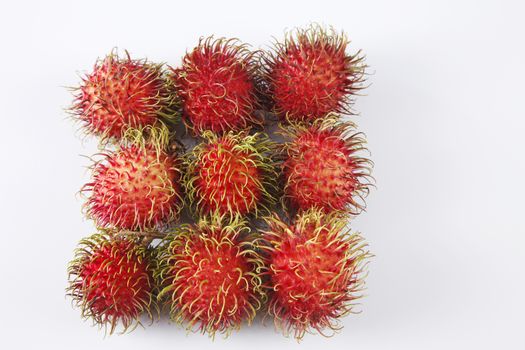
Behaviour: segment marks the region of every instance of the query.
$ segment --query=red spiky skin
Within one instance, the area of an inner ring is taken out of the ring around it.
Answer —
[[[191,202],[194,202],[198,213],[204,215],[214,213],[220,216],[227,215],[244,215],[255,212],[260,208],[274,201],[266,187],[272,187],[270,177],[277,177],[271,160],[264,154],[269,152],[269,143],[265,136],[258,134],[254,136],[228,133],[218,138],[210,134],[206,134],[208,141],[194,149],[187,159],[188,169],[185,179],[186,186]]]
[[[306,211],[291,226],[274,217],[268,220],[269,230],[263,233],[263,239],[268,245],[263,247],[266,272],[262,275],[267,276],[270,300],[268,311],[275,319],[276,326],[282,329],[285,334],[293,333],[298,340],[307,332],[314,329],[323,334],[326,328],[336,330],[339,316],[343,316],[352,310],[352,302],[360,296],[356,293],[360,290],[362,283],[359,279],[362,261],[366,258],[368,253],[363,250],[364,246],[359,236],[355,234],[350,236],[344,231],[345,219],[337,216],[327,216],[319,211]]]
[[[93,170],[93,180],[84,186],[83,191],[91,193],[86,204],[88,215],[93,218],[99,227],[113,227],[122,229],[139,230],[156,227],[172,220],[178,212],[181,204],[181,189],[179,184],[180,174],[177,160],[163,152],[158,152],[150,147],[133,146],[122,147],[119,151],[107,154],[105,160],[96,164]]]
[[[149,256],[146,250],[131,240],[122,238],[111,238],[106,233],[94,235],[86,239],[82,240],[75,259],[70,265],[70,282],[69,291],[75,302],[82,310],[83,316],[92,318],[95,323],[106,326],[108,325],[112,332],[119,321],[126,330],[130,326],[145,312],[151,315],[151,309],[156,307],[152,295],[154,286],[153,271],[149,264]]]
[[[211,144],[201,158],[196,170],[198,175],[198,179],[195,184],[202,194],[202,204],[204,213],[209,213],[217,210],[220,215],[225,214],[231,211],[244,215],[253,209],[262,197],[261,192],[255,180],[259,177],[260,173],[253,161],[254,156],[249,151],[233,150],[233,144],[227,140],[224,139],[215,144]]]
[[[160,256],[162,283],[165,287],[161,294],[169,296],[167,301],[171,309],[171,318],[180,323],[187,323],[188,329],[199,330],[214,336],[215,332],[230,333],[233,329],[238,329],[243,321],[251,322],[255,316],[255,312],[261,307],[261,281],[256,272],[261,266],[261,262],[250,241],[242,237],[244,231],[234,223],[226,227],[214,226],[201,222],[199,226],[184,226],[177,230]]]
[[[294,209],[304,210],[314,207],[320,208],[325,211],[342,210],[347,210],[356,215],[364,206],[363,198],[368,192],[368,186],[367,179],[369,175],[368,161],[357,154],[364,149],[362,137],[357,133],[346,135],[354,128],[349,124],[334,125],[335,122],[330,125],[323,125],[316,123],[310,126],[293,128],[289,128],[292,139],[285,147],[287,156],[283,164],[283,171],[285,178],[285,195]]]
[[[363,69],[360,63],[362,59],[356,55],[352,56],[345,53],[348,42],[344,35],[333,32],[328,32],[318,27],[314,26],[304,30],[297,30],[296,35],[289,34],[284,43],[277,43],[273,57],[266,57],[265,78],[268,85],[268,93],[273,99],[274,104],[273,108],[275,113],[290,121],[309,121],[325,115],[330,112],[344,113],[349,112],[350,96],[360,89],[359,84],[362,79]]]
[[[248,128],[257,121],[253,114],[257,104],[256,95],[256,85],[254,75],[254,66],[252,62],[252,54],[241,44],[234,40],[219,39],[214,41],[212,37],[200,41],[198,46],[184,57],[182,67],[174,70],[175,81],[182,99],[184,116],[194,133],[200,134],[207,129],[216,133]]]
[[[129,128],[140,129],[144,127],[155,125],[160,119],[160,114],[166,115],[171,113],[175,102],[173,95],[168,86],[160,65],[152,64],[142,60],[132,60],[129,56],[125,58],[119,58],[116,53],[112,53],[105,58],[95,64],[93,72],[84,77],[76,97],[76,101],[72,109],[88,131],[104,138],[121,138]]]

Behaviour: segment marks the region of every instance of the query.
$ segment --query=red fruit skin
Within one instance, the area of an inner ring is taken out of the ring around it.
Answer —
[[[357,214],[365,207],[364,198],[369,192],[370,161],[360,156],[360,152],[364,150],[365,139],[356,131],[351,123],[338,123],[328,115],[325,120],[316,122],[308,126],[295,125],[288,128],[285,132],[292,140],[285,145],[285,160],[283,164],[283,172],[285,180],[285,195],[292,208],[299,210],[304,210],[315,207],[328,211],[346,210],[353,214]]]
[[[225,214],[230,210],[243,215],[254,209],[262,196],[261,191],[257,184],[253,179],[258,179],[261,174],[253,162],[253,156],[249,152],[233,150],[231,143],[222,143],[222,145],[211,145],[207,151],[202,157],[201,162],[197,167],[198,179],[195,186],[210,194],[204,196],[202,201],[203,211],[209,214],[217,209],[220,215]],[[230,178],[229,182],[225,182],[225,178]]]
[[[349,97],[362,88],[360,84],[363,80],[364,67],[362,63],[363,58],[357,54],[352,56],[345,53],[348,42],[344,34],[339,34],[332,30],[328,32],[317,26],[313,26],[308,28],[288,34],[284,43],[277,43],[274,54],[265,57],[264,79],[268,87],[268,94],[272,96],[274,112],[286,120],[293,121],[311,121],[330,112],[343,113],[351,113],[349,107],[351,103]]]
[[[252,54],[247,50],[246,46],[239,43],[235,40],[229,40],[221,39],[215,40],[211,37],[206,39],[201,39],[197,47],[183,58],[182,68],[173,69],[175,82],[182,100],[183,112],[188,127],[196,134],[201,135],[206,129],[216,133],[223,133],[228,131],[245,129],[260,123],[254,116],[254,112],[258,105],[256,96],[257,92]]]
[[[130,240],[122,238],[110,238],[106,233],[94,235],[81,241],[76,257],[69,266],[70,279],[69,294],[73,297],[74,301],[82,310],[82,316],[92,318],[95,323],[110,327],[111,333],[115,328],[120,321],[125,330],[131,326],[145,312],[151,316],[151,310],[156,307],[152,294],[154,286],[153,271],[149,264],[149,256],[146,250]]]
[[[326,329],[337,330],[338,318],[352,311],[353,301],[360,297],[358,293],[362,285],[360,278],[363,260],[369,256],[361,239],[357,234],[350,235],[344,231],[346,221],[342,216],[327,215],[315,210],[310,210],[301,214],[291,226],[276,217],[268,219],[269,229],[263,233],[263,241],[268,242],[262,248],[265,265],[264,276],[267,280],[270,299],[268,311],[274,318],[276,326],[286,334],[293,333],[297,339],[301,339],[305,333],[315,329],[323,335]]]
[[[261,306],[262,295],[260,278],[256,273],[261,266],[260,260],[250,240],[243,237],[245,229],[234,223],[224,227],[214,226],[201,222],[200,226],[182,226],[169,240],[160,256],[160,261],[163,290],[160,295],[167,296],[166,300],[171,309],[171,316],[176,322],[187,323],[188,329],[208,332],[212,337],[217,331],[229,335],[231,331],[239,328],[244,321],[252,322],[256,312]]]
[[[105,139],[111,138],[118,139],[123,137],[128,129],[132,128],[139,129],[158,124],[161,120],[160,114],[167,116],[174,113],[175,100],[173,94],[164,77],[161,65],[151,64],[144,60],[133,60],[129,57],[120,59],[117,54],[112,53],[94,65],[93,72],[85,76],[76,96],[76,101],[72,108],[73,112],[84,125],[87,131]]]
[[[252,136],[229,133],[219,137],[205,132],[206,142],[196,147],[186,158],[187,171],[184,182],[190,203],[193,203],[197,216],[216,214],[220,216],[244,216],[251,213],[257,214],[260,209],[267,211],[266,205],[272,205],[275,201],[271,193],[275,192],[275,185],[272,180],[278,177],[272,160],[268,155],[271,151],[271,144],[265,135],[259,134]]]
[[[163,152],[158,152],[149,146],[144,148],[132,145],[106,155],[105,161],[96,163],[93,170],[93,181],[84,186],[83,191],[90,193],[86,206],[88,215],[94,219],[99,227],[112,227],[121,229],[140,230],[151,228],[167,223],[174,219],[179,211],[182,204],[179,167],[176,160]]]

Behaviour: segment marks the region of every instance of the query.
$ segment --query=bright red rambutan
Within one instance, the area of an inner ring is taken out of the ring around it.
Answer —
[[[103,140],[112,139],[118,139],[129,136],[134,137],[138,134],[155,138],[165,137],[165,134],[169,133],[166,123],[176,120],[176,101],[173,89],[164,75],[162,65],[150,63],[145,60],[132,60],[128,54],[126,58],[120,58],[117,53],[113,52],[102,60],[97,61],[92,72],[84,77],[81,85],[76,91],[76,100],[71,110],[84,125],[88,132],[101,136]]]
[[[227,335],[239,328],[244,321],[251,322],[260,308],[265,297],[261,289],[261,280],[258,275],[261,265],[261,261],[248,234],[250,230],[240,221],[234,221],[226,225],[202,221],[197,225],[184,225],[175,230],[166,240],[159,253],[159,263],[157,274],[163,289],[159,295],[171,309],[171,316],[174,321],[187,324],[187,329],[207,332],[213,337],[217,331]]]
[[[292,121],[309,121],[325,115],[330,112],[342,113],[349,112],[350,98],[356,91],[361,89],[365,67],[362,63],[363,59],[359,52],[354,55],[350,55],[345,52],[349,42],[345,35],[337,33],[333,30],[327,31],[316,25],[303,29],[299,29],[294,32],[288,33],[284,43],[276,43],[274,53],[265,57],[264,80],[267,85],[268,95],[272,97],[274,112],[283,118]]]
[[[198,145],[185,157],[187,171],[184,177],[184,181],[187,194],[197,216],[212,214],[235,216],[253,213],[256,217],[261,209],[267,211],[269,206],[275,202],[276,182],[277,175],[272,154],[273,144],[265,134],[259,133],[252,135],[230,132],[221,136],[217,136],[208,131],[203,134],[205,142]]]
[[[164,152],[155,150],[152,146],[143,147],[132,145],[121,147],[118,151],[108,153],[103,161],[98,162],[94,165],[92,182],[85,185],[82,191],[91,192],[86,205],[88,215],[93,218],[99,227],[113,227],[121,229],[140,230],[151,228],[169,222],[176,216],[182,204],[181,188],[179,184],[180,174],[178,161]]]
[[[92,319],[94,323],[110,328],[111,334],[119,322],[123,325],[124,331],[135,323],[139,324],[139,317],[144,313],[153,318],[153,311],[157,309],[156,303],[152,295],[154,288],[153,269],[150,265],[150,252],[139,245],[133,240],[122,236],[111,236],[105,232],[101,232],[81,241],[79,247],[76,251],[75,258],[69,265],[69,281],[68,294],[72,297],[75,304],[81,308],[83,317]]]
[[[369,256],[362,238],[357,234],[350,234],[345,230],[346,220],[340,213],[325,214],[315,208],[301,213],[291,225],[285,223],[276,216],[266,219],[269,227],[262,235],[262,254],[265,265],[263,275],[268,279],[269,301],[268,311],[274,318],[276,327],[281,329],[285,335],[292,333],[299,340],[305,333],[315,330],[322,334],[327,329],[337,330],[338,318],[352,312],[354,300],[360,297],[359,292],[363,286],[361,276],[365,261]]]
[[[285,159],[283,166],[285,185],[285,198],[293,208],[303,210],[314,207],[320,208],[325,211],[340,210],[347,210],[353,214],[358,214],[364,207],[364,197],[368,194],[371,162],[359,155],[364,149],[365,140],[362,135],[355,131],[355,126],[350,123],[337,122],[337,115],[328,115],[323,119],[318,119],[311,125],[292,124],[283,128],[283,134],[292,139],[284,145]]]
[[[206,130],[218,133],[234,130],[246,129],[260,122],[254,117],[254,112],[257,106],[255,65],[253,63],[253,55],[246,46],[235,40],[217,39],[209,38],[200,40],[198,46],[184,57],[181,68],[174,69],[174,80],[182,100],[183,111],[188,127],[192,129],[195,134],[200,134]]]

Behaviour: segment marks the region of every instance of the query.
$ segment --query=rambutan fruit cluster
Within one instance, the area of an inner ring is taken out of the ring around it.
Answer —
[[[365,137],[344,114],[354,116],[352,106],[355,95],[362,87],[366,67],[360,52],[348,54],[349,41],[344,34],[312,25],[289,33],[269,51],[255,50],[237,40],[211,37],[201,39],[195,48],[185,54],[179,66],[152,63],[144,59],[132,59],[128,53],[122,57],[115,51],[96,62],[92,72],[85,75],[75,91],[72,113],[86,132],[99,138],[101,151],[91,165],[92,179],[81,188],[85,214],[96,226],[95,234],[82,240],[69,267],[68,294],[84,316],[108,331],[133,329],[145,320],[155,320],[165,315],[188,331],[198,331],[213,336],[217,333],[228,335],[261,314],[273,319],[276,328],[299,339],[311,331],[322,334],[339,329],[340,318],[355,311],[356,300],[361,296],[369,253],[363,237],[349,228],[350,220],[363,211],[370,186],[372,162],[366,157]]]

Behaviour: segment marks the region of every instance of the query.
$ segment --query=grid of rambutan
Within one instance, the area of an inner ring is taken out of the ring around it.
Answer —
[[[257,319],[257,315],[273,319],[277,329],[300,340],[307,333],[328,334],[339,329],[341,317],[355,312],[356,300],[361,297],[370,253],[362,236],[349,228],[352,219],[364,210],[372,179],[365,137],[345,115],[355,116],[351,107],[356,92],[363,88],[364,65],[361,53],[349,54],[346,35],[317,25],[287,33],[284,42],[275,44],[273,51],[255,50],[235,39],[202,38],[194,49],[185,54],[179,66],[153,63],[144,59],[132,59],[128,53],[120,57],[116,50],[97,62],[75,90],[72,111],[87,133],[98,137],[100,152],[93,157],[91,180],[81,188],[84,212],[95,225],[95,234],[82,240],[69,267],[68,294],[83,316],[111,333],[118,329],[123,332],[165,316],[188,331],[203,332],[213,338],[218,333],[226,336]]]

